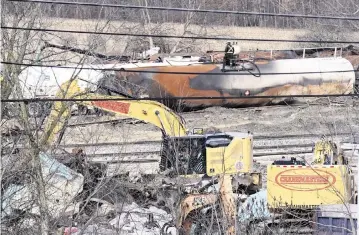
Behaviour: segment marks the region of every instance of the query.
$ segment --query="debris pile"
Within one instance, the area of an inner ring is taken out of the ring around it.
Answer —
[[[150,204],[140,205],[144,200],[144,196],[139,193],[137,197],[125,194],[131,191],[123,184],[119,194],[117,187],[121,187],[121,182],[113,179],[109,181],[103,181],[93,176],[102,177],[98,172],[102,169],[87,165],[82,151],[75,151],[75,156],[72,156],[71,161],[63,161],[64,164],[45,153],[41,152],[39,156],[45,191],[46,213],[50,222],[50,231],[56,231],[56,234],[119,234],[159,234],[164,224],[172,220],[172,215]],[[25,180],[6,184],[3,189],[1,207],[2,230],[10,234],[33,233],[37,231],[41,212],[38,202],[38,186],[35,181]]]
[[[159,234],[161,229],[167,222],[171,221],[171,216],[164,211],[155,207],[151,206],[148,209],[141,207],[135,203],[131,203],[133,204],[123,206],[121,212],[117,215],[115,219],[111,220],[110,223],[114,228],[119,229],[123,231],[127,231],[129,235],[130,234]]]
[[[74,199],[78,194],[82,192],[83,188],[84,177],[80,174],[68,168],[54,159],[43,153],[39,154],[40,159],[43,181],[45,184],[45,192],[47,205],[46,206],[48,212],[51,217],[55,218],[64,213],[74,213],[77,209],[79,204],[73,204]],[[32,183],[22,185],[16,184],[10,184],[2,195],[2,213],[1,218],[5,219],[9,217],[17,211],[27,211],[34,215],[40,215],[40,208],[33,200],[38,196],[36,188],[36,182],[30,182]]]

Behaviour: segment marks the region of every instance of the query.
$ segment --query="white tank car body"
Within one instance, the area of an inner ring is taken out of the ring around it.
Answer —
[[[231,96],[236,96],[246,94],[248,90],[250,95],[254,96],[268,95],[272,96],[281,95],[304,95],[311,94],[315,95],[334,94],[346,94],[354,92],[355,74],[353,66],[348,60],[340,57],[325,58],[286,59],[269,61],[268,63],[257,65],[262,75],[257,78],[246,71],[242,71],[243,75],[235,75],[236,71],[227,71],[220,75],[212,76],[200,74],[192,78],[185,76],[168,74],[174,79],[178,80],[178,84],[188,84],[191,91],[196,90],[200,96],[206,96],[208,92],[215,91],[221,91]],[[54,97],[60,85],[69,80],[73,75],[75,69],[33,67],[28,67],[21,75],[25,98],[40,97]],[[187,100],[185,104],[190,107],[203,106],[211,106],[231,104],[232,105],[240,105],[265,104],[269,102],[275,103],[281,100],[276,99],[253,99],[243,100],[229,99],[224,103],[220,103],[216,100],[208,101],[204,104],[198,101]],[[98,80],[104,77],[101,70],[77,70],[79,77],[84,80],[79,82],[81,88],[96,88]],[[167,67],[167,63],[130,63],[124,64],[90,65],[95,68],[126,68],[128,69],[142,67],[145,71],[147,66],[155,70],[161,70],[160,67]],[[173,85],[172,79],[164,79],[160,85],[165,92],[175,97],[182,96],[186,96],[188,90],[179,89],[172,91],[166,89]],[[195,66],[197,69],[195,71],[207,73],[220,73],[221,64],[215,65],[204,64]],[[138,74],[142,79],[136,79],[137,75],[130,81],[137,85],[135,81],[143,81],[147,80],[152,81],[156,74]],[[181,66],[181,71],[186,72],[193,66]],[[151,93],[146,95],[157,97],[156,93]],[[178,71],[177,67],[172,65],[173,71]],[[251,71],[258,75],[257,68]],[[90,67],[88,64],[83,67]],[[274,73],[268,75],[265,73]]]
[[[216,88],[228,91],[243,90],[249,90],[253,93],[257,93],[269,89],[267,88],[291,85],[297,88],[292,90],[292,95],[298,94],[303,94],[307,93],[308,86],[313,85],[326,89],[320,85],[326,82],[326,87],[328,83],[339,84],[348,88],[344,93],[349,93],[353,91],[355,80],[355,75],[353,65],[346,59],[339,57],[337,58],[319,58],[297,59],[293,59],[273,60],[266,64],[259,64],[258,67],[262,75],[258,77],[253,76],[247,72],[242,72],[247,75],[238,75],[228,72],[219,79],[218,77],[210,76],[206,77],[208,84],[212,83],[207,80],[215,80],[211,85],[215,84]],[[252,72],[258,75],[258,72],[255,68]],[[321,90],[321,93],[325,95],[325,91]],[[269,72],[269,76],[265,74]],[[283,74],[275,74],[277,73],[285,73]],[[213,85],[210,89],[214,89]],[[302,90],[298,89],[300,86]],[[195,87],[198,89],[201,87]]]
[[[155,68],[151,70],[161,72],[172,72],[199,73],[194,75],[180,74],[169,74],[141,73],[141,69],[127,77],[124,74],[118,73],[117,78],[136,85],[147,88],[142,92],[150,97],[157,97],[165,95],[165,97],[199,97],[222,96],[224,99],[214,99],[202,100],[190,99],[180,101],[181,107],[188,108],[197,108],[215,106],[225,106],[236,107],[256,105],[266,105],[271,103],[275,103],[288,99],[280,98],[282,99],[267,97],[268,98],[226,99],[226,97],[251,96],[276,96],[307,95],[346,94],[354,92],[355,76],[353,65],[346,59],[338,57],[336,58],[319,58],[289,59],[273,60],[266,63],[260,62],[255,65],[247,64],[254,69],[248,71],[239,66],[228,69],[222,72],[222,64],[206,64],[194,66],[169,67],[171,69]],[[176,108],[176,103],[173,101],[172,108]]]
[[[96,69],[109,69],[109,73],[111,69],[122,69],[120,68],[129,69],[143,67],[160,67],[176,65],[190,65],[201,64],[201,62],[187,60],[189,61],[174,61],[169,64],[166,60],[162,63],[155,63],[151,62],[147,63],[137,63],[115,64],[91,65],[84,65],[85,68],[95,68],[93,69],[81,69],[81,66],[77,66],[72,68],[40,67],[35,66],[26,68],[20,75],[20,81],[23,93],[25,98],[32,98],[39,97],[45,98],[54,97],[62,84],[75,76],[80,77],[79,84],[83,89],[88,88],[92,89],[95,88],[98,81],[103,76],[104,72]]]
[[[20,81],[22,86],[22,90],[25,98],[51,98],[55,97],[57,92],[62,84],[68,81],[76,76],[89,82],[80,81],[79,83],[82,88],[91,88],[102,75],[101,72],[94,70],[82,70],[74,68],[59,68],[37,67],[29,67],[20,74]]]

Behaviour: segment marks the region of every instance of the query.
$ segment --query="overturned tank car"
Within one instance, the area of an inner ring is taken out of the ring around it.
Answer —
[[[294,100],[291,98],[246,98],[250,96],[272,96],[305,95],[346,94],[353,93],[355,84],[355,73],[352,65],[348,60],[341,57],[328,58],[289,59],[269,60],[263,60],[259,62],[243,61],[236,61],[226,66],[221,64],[207,63],[185,66],[177,66],[134,68],[129,71],[117,71],[110,76],[105,76],[100,82],[100,86],[103,91],[109,93],[113,92],[124,94],[130,97],[153,97],[172,98],[161,102],[172,108],[191,109],[203,108],[211,106],[238,107],[277,104],[284,101]],[[221,97],[221,99],[180,99],[175,97]],[[243,96],[239,99],[229,98]]]

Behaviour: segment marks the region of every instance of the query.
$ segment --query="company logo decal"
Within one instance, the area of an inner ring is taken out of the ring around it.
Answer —
[[[286,189],[296,191],[311,191],[322,190],[334,185],[336,181],[336,177],[332,174],[328,172],[322,170],[314,169],[316,170],[300,169],[292,169],[281,172],[276,176],[275,181],[278,185]]]

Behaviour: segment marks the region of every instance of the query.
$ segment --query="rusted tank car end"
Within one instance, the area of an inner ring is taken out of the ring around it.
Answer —
[[[255,66],[251,65],[244,69],[242,68],[238,70],[234,69],[222,71],[222,64],[206,64],[187,66],[175,66],[143,68],[135,68],[136,71],[131,73],[120,71],[116,73],[116,77],[120,81],[142,89],[142,94],[151,97],[221,97],[221,99],[209,99],[164,101],[164,103],[172,108],[202,108],[212,106],[235,107],[253,106],[275,104],[288,100],[289,99],[261,98],[249,98],[233,99],[228,97],[249,96],[273,96],[306,95],[347,94],[354,92],[355,76],[352,64],[347,60],[338,56],[337,58],[319,58],[274,60],[263,63],[259,63]],[[141,73],[141,70],[150,70],[156,72],[183,72],[188,74],[148,73]],[[126,90],[131,93],[135,94],[136,92],[127,87]]]

